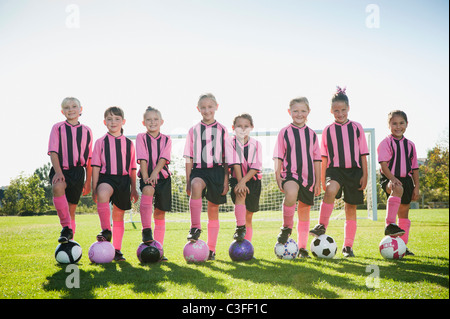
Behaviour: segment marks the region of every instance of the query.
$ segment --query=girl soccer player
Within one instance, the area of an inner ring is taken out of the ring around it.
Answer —
[[[367,184],[368,173],[367,168],[367,156],[369,153],[363,127],[358,123],[348,119],[349,105],[349,101],[344,88],[337,87],[337,91],[332,99],[331,112],[334,116],[335,120],[334,124],[329,125],[323,130],[321,147],[322,157],[322,181],[325,192],[323,200],[320,207],[319,222],[310,232],[313,236],[319,236],[325,233],[334,205],[335,198],[340,198],[344,191],[344,196],[346,219],[344,230],[344,246],[342,250],[344,257],[354,257],[353,249],[353,245],[357,227],[356,218],[357,220],[356,209],[357,205],[363,204],[364,198],[363,191]]]
[[[419,198],[419,169],[416,151],[414,143],[404,137],[408,122],[406,113],[396,109],[388,114],[388,121],[391,134],[382,141],[377,148],[378,158],[381,168],[381,176],[380,180],[381,186],[388,196],[387,205],[385,235],[398,236],[407,244],[409,236],[409,232],[411,223],[408,217],[409,214],[410,202]],[[415,255],[408,248],[405,255]],[[398,214],[398,226],[395,222]]]
[[[114,106],[107,109],[104,114],[104,123],[108,130],[107,134],[95,142],[92,160],[92,182],[93,198],[96,203],[102,231],[97,236],[97,241],[111,241],[111,236],[113,240],[113,245],[116,251],[114,259],[117,261],[125,260],[121,251],[122,241],[124,233],[124,211],[131,209],[131,199],[136,203],[139,198],[136,188],[136,172],[135,149],[132,141],[123,135],[123,126],[125,123],[124,113],[122,109]],[[111,215],[109,202],[112,202],[113,206],[112,216],[113,228],[111,233],[110,217]]]
[[[191,218],[191,228],[186,240],[193,241],[197,241],[201,233],[201,223],[202,197],[205,196],[208,201],[208,236],[207,243],[210,250],[209,260],[214,260],[219,228],[218,212],[220,204],[226,203],[226,196],[229,187],[228,166],[225,161],[225,141],[228,137],[228,133],[226,128],[215,120],[215,113],[219,107],[215,97],[210,92],[200,96],[197,107],[202,117],[201,121],[190,129],[187,136],[184,152],[184,156],[186,159],[186,191],[190,199],[189,203]]]
[[[283,225],[277,239],[279,243],[285,244],[291,234],[294,222],[294,217],[297,200],[298,202],[298,216],[297,235],[299,250],[299,257],[304,258],[310,258],[306,249],[310,220],[310,208],[314,203],[314,197],[320,194],[320,184],[321,180],[320,173],[320,167],[321,157],[318,139],[316,133],[306,125],[307,119],[310,112],[309,103],[306,97],[301,97],[292,100],[288,111],[292,119],[292,123],[279,132],[277,141],[274,152],[275,170],[275,177],[279,188],[285,195],[283,206]]]
[[[153,197],[155,199],[155,209],[154,213],[155,233],[155,239],[163,246],[165,231],[165,212],[171,210],[172,197],[171,188],[171,173],[168,168],[171,157],[171,152],[172,142],[170,137],[160,133],[160,128],[164,121],[159,110],[149,106],[145,111],[143,125],[147,128],[147,132],[138,134],[136,140],[136,145],[137,163],[141,166],[137,176],[140,177],[140,188],[142,192],[140,206],[140,211],[142,226],[142,240],[145,244],[153,242],[152,227]],[[167,261],[166,256],[161,259]]]
[[[61,113],[65,116],[66,120],[55,124],[52,128],[49,141],[48,152],[52,165],[49,176],[52,187],[53,195],[53,202],[59,218],[62,229],[58,242],[64,243],[73,238],[76,228],[75,217],[75,213],[81,194],[86,195],[90,192],[90,187],[92,171],[90,164],[92,153],[92,133],[90,128],[80,123],[78,118],[81,116],[82,108],[79,100],[73,97],[66,97],[61,104]]]
[[[226,154],[227,162],[229,166],[231,175],[230,182],[232,200],[235,205],[236,229],[233,238],[238,241],[245,239],[251,241],[253,232],[252,223],[253,214],[259,210],[259,201],[261,190],[262,149],[259,141],[252,139],[249,135],[254,126],[252,116],[246,113],[236,116],[235,118],[232,127],[235,132],[235,136],[231,138],[227,139]]]

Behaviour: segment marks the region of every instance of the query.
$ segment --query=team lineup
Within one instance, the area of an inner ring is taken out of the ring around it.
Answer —
[[[100,223],[100,232],[95,239],[100,243],[110,242],[114,248],[113,258],[116,262],[126,260],[121,250],[124,233],[124,214],[140,199],[139,208],[142,226],[142,249],[159,245],[159,261],[168,261],[163,252],[165,229],[165,213],[172,210],[171,172],[170,168],[172,145],[171,137],[160,132],[164,120],[161,111],[153,107],[145,108],[142,123],[147,131],[137,135],[135,143],[124,135],[123,127],[126,122],[124,111],[118,106],[109,107],[104,113],[104,123],[108,133],[94,141],[91,129],[78,121],[83,109],[79,100],[69,96],[62,101],[61,111],[66,120],[53,125],[50,135],[48,151],[52,166],[49,177],[53,191],[53,201],[62,228],[58,242],[64,244],[73,240],[76,230],[75,213],[80,197],[91,193],[96,204]],[[343,257],[354,257],[353,245],[357,229],[357,205],[364,204],[364,192],[368,179],[367,157],[369,153],[363,127],[360,123],[349,119],[350,103],[345,89],[339,87],[332,97],[330,109],[334,122],[324,128],[320,139],[307,124],[310,107],[307,97],[292,98],[286,109],[293,121],[279,131],[273,154],[276,181],[279,189],[284,195],[282,207],[282,224],[276,240],[279,245],[289,245],[296,209],[298,214],[297,233],[298,258],[310,258],[307,246],[309,234],[320,239],[326,232],[336,199],[343,197],[345,214]],[[231,127],[234,135],[230,137],[226,127],[216,120],[215,115],[219,105],[214,95],[208,92],[200,96],[196,107],[202,120],[188,130],[183,154],[186,172],[186,193],[189,197],[190,227],[186,235],[187,242],[198,244],[203,230],[201,224],[202,198],[207,200],[207,260],[214,260],[220,226],[219,217],[219,205],[226,203],[226,196],[229,191],[234,205],[236,228],[232,237],[236,243],[251,242],[253,233],[252,216],[259,211],[262,173],[262,151],[260,142],[249,136],[254,127],[251,114],[243,113],[236,116]],[[411,223],[408,217],[410,202],[419,198],[419,168],[414,143],[403,136],[409,123],[404,111],[396,110],[388,113],[387,122],[391,133],[378,145],[377,153],[381,171],[380,185],[388,198],[387,202],[384,235],[392,239],[400,239],[407,245]],[[323,189],[324,195],[320,207],[318,224],[311,228],[310,211],[315,196],[319,196]],[[402,255],[414,255],[407,247]]]

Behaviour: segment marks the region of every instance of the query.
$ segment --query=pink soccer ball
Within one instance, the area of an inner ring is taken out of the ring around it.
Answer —
[[[187,262],[204,262],[208,260],[209,254],[209,249],[207,243],[199,239],[195,242],[189,242],[184,246],[183,253],[184,257]]]
[[[386,259],[402,259],[406,252],[406,246],[403,240],[399,237],[397,237],[385,236],[381,241],[379,245],[380,254]]]
[[[106,241],[97,242],[99,241],[97,241],[92,244],[89,249],[88,255],[91,262],[94,263],[100,264],[109,263],[114,259],[115,254],[115,250],[113,246],[110,242]]]

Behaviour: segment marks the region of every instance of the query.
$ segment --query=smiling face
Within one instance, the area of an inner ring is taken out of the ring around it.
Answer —
[[[116,115],[110,112],[111,113],[107,113],[104,120],[104,124],[105,124],[107,128],[109,133],[114,136],[119,136],[122,134],[121,130],[126,121],[120,115]]]
[[[67,120],[70,124],[74,125],[78,124],[78,120],[80,116],[82,111],[82,107],[74,100],[68,100],[67,102],[63,104],[61,111],[61,113],[65,116]]]
[[[206,124],[212,124],[215,120],[215,112],[216,112],[218,108],[218,104],[213,100],[209,98],[202,98],[198,103],[197,110],[201,113],[202,117],[202,121]]]
[[[144,116],[144,118],[143,125],[147,128],[147,132],[152,135],[155,136],[159,134],[161,125],[165,122],[164,121],[161,117],[157,111],[147,111]]]
[[[294,125],[300,127],[306,125],[307,118],[310,112],[309,106],[305,104],[307,103],[302,102],[298,103],[299,102],[292,104],[288,110],[289,113],[292,118],[293,122]]]
[[[248,142],[250,132],[252,131],[253,127],[249,119],[241,117],[237,117],[239,118],[236,118],[235,123],[232,127],[232,128],[235,132],[236,136],[238,140],[245,144],[247,142]]]
[[[337,123],[342,124],[346,123],[348,120],[348,116],[349,108],[348,104],[343,101],[337,101],[332,103],[331,112],[334,116]]]
[[[408,125],[408,123],[403,116],[398,115],[394,115],[390,120],[389,123],[389,127],[391,131],[392,136],[393,136],[398,139],[402,138],[405,132]]]

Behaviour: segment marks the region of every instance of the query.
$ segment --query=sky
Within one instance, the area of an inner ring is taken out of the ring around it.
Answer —
[[[403,109],[408,115],[409,125],[405,136],[415,143],[419,157],[426,157],[427,151],[442,139],[449,139],[449,2],[442,0],[168,0],[93,1],[70,0],[0,0],[0,103],[2,111],[0,130],[0,186],[7,185],[21,173],[29,174],[50,161],[47,152],[49,135],[52,125],[65,119],[60,111],[61,101],[68,96],[78,97],[84,107],[80,122],[91,127],[95,140],[106,133],[103,118],[104,109],[114,105],[122,107],[127,121],[124,127],[126,136],[146,131],[141,122],[144,109],[150,105],[161,110],[165,122],[161,129],[164,134],[183,134],[202,118],[195,107],[200,94],[212,91],[219,103],[216,119],[231,129],[232,120],[238,113],[247,112],[254,117],[255,131],[278,131],[291,122],[287,110],[290,99],[305,95],[311,104],[308,126],[319,131],[334,121],[330,111],[330,100],[338,85],[346,88],[350,103],[349,118],[375,130],[376,145],[388,134],[387,115],[393,109]],[[270,158],[274,150],[268,149],[262,155]]]

